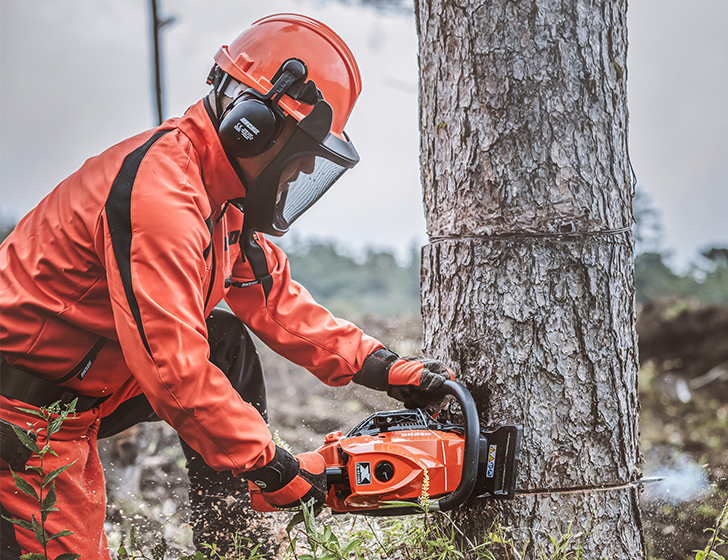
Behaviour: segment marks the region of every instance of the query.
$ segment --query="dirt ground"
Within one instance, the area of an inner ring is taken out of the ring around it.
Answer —
[[[646,462],[643,468],[645,476],[666,476],[665,481],[650,486],[641,494],[641,509],[650,559],[683,560],[695,557],[692,551],[705,546],[710,535],[704,530],[711,526],[728,496],[728,404],[723,397],[728,391],[728,381],[723,380],[691,392],[689,403],[679,399],[665,377],[664,366],[649,364],[642,369],[640,386],[642,447]],[[112,547],[118,546],[122,532],[128,537],[130,528],[135,527],[139,538],[150,545],[165,537],[173,553],[192,553],[191,530],[188,525],[187,478],[183,457],[173,430],[162,423],[139,426],[99,444],[107,478],[107,531]],[[271,429],[296,452],[313,450],[322,444],[325,434],[338,430],[346,431],[373,411],[399,408],[400,404],[379,393],[357,386],[333,389],[325,386],[308,373],[261,347],[267,383]],[[403,354],[418,353],[420,326],[417,320],[369,320],[362,321],[362,327]],[[283,523],[290,514],[282,514]]]
[[[640,397],[642,408],[640,418],[642,451],[645,457],[645,475],[665,476],[665,481],[647,487],[642,497],[642,514],[650,553],[654,559],[677,560],[694,559],[694,551],[705,547],[710,536],[705,530],[713,525],[728,497],[728,402],[725,398],[728,382],[716,383],[691,392],[689,402],[682,402],[670,389],[670,380],[651,363],[641,368]]]

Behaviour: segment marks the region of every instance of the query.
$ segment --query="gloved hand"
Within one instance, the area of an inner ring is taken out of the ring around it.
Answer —
[[[379,349],[365,358],[362,369],[356,373],[352,380],[356,383],[377,390],[385,390],[389,396],[403,402],[406,408],[424,408],[431,407],[442,401],[442,395],[437,394],[438,390],[446,380],[455,380],[454,372],[440,362],[432,359],[415,357],[406,357],[400,358],[397,354],[385,349]]]
[[[269,463],[258,469],[244,472],[243,477],[251,481],[259,487],[265,500],[276,509],[294,510],[301,509],[301,501],[308,506],[323,504],[327,494],[327,487],[325,470],[326,466],[324,458],[317,453],[313,452],[299,454],[295,457],[280,447],[276,447],[276,453],[274,457]]]

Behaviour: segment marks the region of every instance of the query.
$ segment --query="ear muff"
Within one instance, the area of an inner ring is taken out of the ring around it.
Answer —
[[[285,114],[278,104],[284,94],[309,105],[315,104],[321,96],[313,81],[306,82],[308,70],[304,62],[298,59],[290,58],[281,65],[271,80],[273,85],[266,95],[251,88],[246,90],[234,99],[222,114],[218,132],[223,146],[227,153],[235,157],[245,158],[257,155],[271,147],[282,129],[286,119]],[[214,86],[217,93],[223,90],[228,76],[214,66],[207,81]]]
[[[227,153],[235,157],[245,158],[255,156],[272,146],[281,128],[280,119],[269,106],[267,102],[258,98],[255,91],[249,91],[243,93],[238,99],[234,100],[226,110],[219,127],[219,136],[223,147]]]

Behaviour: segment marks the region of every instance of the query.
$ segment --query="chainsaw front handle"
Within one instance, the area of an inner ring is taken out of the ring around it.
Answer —
[[[458,382],[447,380],[437,392],[439,396],[453,395],[461,407],[464,423],[464,444],[461,477],[459,484],[451,493],[430,504],[429,509],[433,511],[448,511],[456,509],[470,497],[476,487],[479,464],[480,436],[479,415],[474,401],[468,390]],[[406,515],[422,513],[421,506],[414,504],[410,506],[401,506],[377,508],[372,510],[352,511],[352,513],[375,516],[391,516]],[[327,482],[329,486],[347,482],[346,468],[342,466],[326,468]]]
[[[480,437],[480,431],[478,410],[470,393],[464,386],[455,381],[446,380],[441,389],[443,395],[451,395],[455,397],[461,407],[464,420],[465,435],[463,465],[461,479],[457,488],[452,492],[431,505],[430,509],[436,511],[449,511],[455,509],[461,505],[469,498],[473,491],[477,482]]]

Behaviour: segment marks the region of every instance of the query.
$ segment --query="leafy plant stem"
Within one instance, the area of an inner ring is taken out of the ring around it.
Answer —
[[[711,538],[704,552],[705,554],[704,558],[712,558],[716,546],[722,542],[719,536],[722,528],[728,523],[728,500],[727,500],[720,515],[718,517],[714,526]]]
[[[388,552],[384,545],[381,541],[379,537],[375,527],[372,527],[371,520],[367,518],[366,523],[370,529],[373,536],[377,544],[381,549],[386,558]]]
[[[43,550],[43,554],[31,553],[21,556],[25,560],[48,560],[48,542],[74,533],[68,530],[63,530],[49,536],[46,530],[46,522],[50,513],[58,510],[55,506],[57,501],[55,478],[77,461],[59,467],[46,475],[45,470],[45,454],[50,453],[57,457],[58,455],[51,447],[52,436],[60,430],[64,421],[75,412],[77,399],[61,408],[60,401],[39,409],[18,409],[45,422],[45,427],[31,426],[33,435],[13,425],[13,429],[20,442],[32,452],[32,456],[39,457],[39,466],[26,465],[24,469],[36,472],[39,477],[38,491],[28,482],[11,469],[15,486],[18,490],[36,500],[39,506],[40,523],[33,514],[30,521],[2,516],[9,522],[32,532]],[[77,560],[80,555],[72,553],[63,553],[54,560]],[[41,432],[45,432],[46,441],[42,448],[38,448],[37,439]]]

